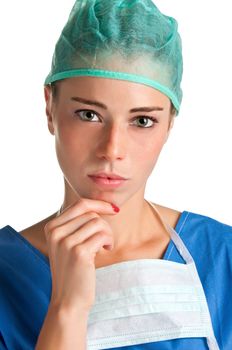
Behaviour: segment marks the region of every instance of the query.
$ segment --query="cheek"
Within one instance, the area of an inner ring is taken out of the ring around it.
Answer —
[[[135,148],[136,152],[133,153],[133,158],[131,162],[133,168],[134,167],[136,167],[136,169],[134,168],[134,171],[138,171],[142,177],[146,177],[147,178],[151,173],[158,159],[165,142],[166,138],[166,133],[162,133],[156,134],[154,133],[152,137],[153,138],[148,138],[148,140],[142,144],[138,145],[138,143]]]
[[[58,121],[56,131],[56,140],[57,146],[60,150],[68,152],[68,151],[72,153],[73,152],[78,151],[78,149],[83,149],[84,144],[85,146],[86,138],[82,136],[84,136],[83,130],[79,127],[78,127],[76,122],[68,113],[66,114],[68,115],[60,113],[62,114],[58,117]]]
[[[75,164],[81,164],[86,157],[88,153],[84,150],[87,150],[88,145],[88,138],[84,137],[82,132],[76,128],[71,127],[67,125],[60,126],[57,129],[56,136],[55,134],[56,150],[57,158],[61,168],[67,170],[75,167]]]
[[[146,162],[149,160],[156,159],[160,153],[165,142],[166,138],[166,133],[158,133],[158,132],[151,135],[149,135],[143,142],[137,143],[136,144],[134,150],[134,157],[136,157]]]

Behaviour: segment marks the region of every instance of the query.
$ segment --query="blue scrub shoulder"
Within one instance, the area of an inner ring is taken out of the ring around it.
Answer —
[[[215,335],[219,343],[220,349],[232,349],[232,288],[232,226],[221,222],[208,216],[185,211],[182,215],[176,226],[176,230],[179,235],[188,249],[194,260],[201,280],[208,304],[214,329]],[[183,262],[183,260],[172,242],[167,250],[164,258],[178,262]]]

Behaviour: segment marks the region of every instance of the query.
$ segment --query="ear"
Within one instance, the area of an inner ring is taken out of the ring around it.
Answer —
[[[51,134],[53,135],[55,134],[54,129],[54,123],[52,113],[52,96],[51,87],[49,86],[44,86],[44,94],[46,105],[46,112],[48,124],[48,128]]]
[[[165,143],[167,142],[170,132],[173,127],[175,118],[175,117],[174,115],[171,119],[171,123],[170,121],[169,126],[167,133]]]

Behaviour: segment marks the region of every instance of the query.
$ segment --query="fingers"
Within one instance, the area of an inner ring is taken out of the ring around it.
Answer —
[[[86,223],[81,226],[80,228],[79,223],[77,229],[73,233],[66,237],[67,236],[61,232],[62,226],[58,228],[60,231],[53,232],[50,238],[59,242],[60,246],[65,245],[65,250],[71,250],[74,246],[84,243],[82,242],[87,242],[89,238],[96,234],[98,236],[101,238],[100,245],[103,238],[105,245],[113,247],[113,233],[110,226],[100,217],[95,217],[90,220],[86,219]],[[92,252],[96,252],[94,251],[91,249]]]
[[[83,214],[92,212],[96,217],[98,213],[99,214],[103,214],[105,215],[107,214],[109,215],[116,214],[111,204],[108,202],[98,200],[94,200],[85,198],[81,198],[78,202],[76,202],[67,208],[57,217],[49,221],[44,227],[45,235],[47,239],[50,232],[52,232],[53,228],[57,227],[77,217],[79,217]],[[84,217],[83,220],[85,220]]]

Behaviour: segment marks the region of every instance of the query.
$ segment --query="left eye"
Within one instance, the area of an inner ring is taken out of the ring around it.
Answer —
[[[80,119],[85,121],[89,121],[91,122],[93,117],[92,116],[94,115],[98,117],[96,112],[89,110],[78,110],[74,112]],[[140,121],[145,119],[148,120],[152,121],[152,124],[149,126],[145,126],[145,127],[143,126],[148,124],[143,122],[142,122],[141,126],[137,126],[140,128],[149,128],[153,127],[155,123],[158,123],[158,120],[156,118],[148,116],[139,116],[134,119],[134,120],[138,120]],[[84,117],[80,114],[82,113],[86,113],[86,117]],[[85,119],[86,118],[88,119]]]

